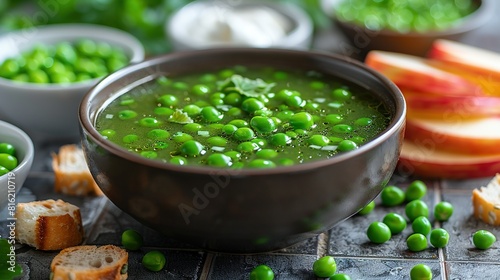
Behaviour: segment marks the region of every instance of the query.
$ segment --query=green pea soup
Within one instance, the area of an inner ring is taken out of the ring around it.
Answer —
[[[381,101],[367,90],[350,82],[316,72],[305,72],[268,68],[251,68],[235,66],[207,73],[172,76],[159,76],[122,94],[106,106],[99,114],[96,121],[96,128],[104,137],[131,152],[152,159],[172,164],[226,168],[268,168],[298,164],[330,158],[338,154],[357,149],[380,134],[388,125],[391,119],[390,112]]]

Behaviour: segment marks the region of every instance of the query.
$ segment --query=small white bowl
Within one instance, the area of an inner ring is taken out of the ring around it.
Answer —
[[[81,82],[65,84],[45,84],[21,83],[0,77],[0,119],[4,119],[21,128],[32,137],[44,139],[51,138],[67,138],[79,136],[78,109],[79,105],[85,93],[102,78],[99,78]],[[142,44],[133,36],[123,31],[113,28],[98,25],[82,24],[62,24],[43,26],[7,33],[0,37],[0,64],[6,59],[20,54],[24,51],[30,50],[37,44],[55,44],[63,41],[70,42],[85,38],[107,43],[122,48],[130,58],[130,63],[135,63],[143,60],[145,53]]]
[[[24,183],[28,175],[32,165],[34,157],[34,146],[32,140],[24,131],[17,127],[4,121],[0,121],[0,142],[7,142],[15,146],[17,152],[16,156],[18,160],[18,166],[8,173],[4,175],[0,176],[0,213],[6,206],[14,206],[16,202],[16,196]]]
[[[298,49],[307,49],[311,47],[313,31],[313,23],[308,14],[296,5],[289,3],[273,3],[261,1],[237,1],[195,1],[176,11],[166,23],[165,28],[166,36],[170,39],[173,49],[177,51],[203,49],[219,47],[256,47],[263,48],[268,47]],[[287,25],[286,32],[272,28],[280,25]]]

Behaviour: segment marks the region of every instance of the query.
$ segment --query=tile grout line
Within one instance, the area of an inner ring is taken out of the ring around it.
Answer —
[[[441,273],[442,271],[441,278],[442,280],[446,280],[447,271],[445,263],[445,257],[444,253],[443,248],[438,248],[438,256],[440,267]],[[435,185],[433,189],[434,189],[434,205],[435,205],[441,201],[441,199],[442,185],[441,187],[442,182],[440,179]],[[441,222],[437,221],[434,222],[434,227],[437,228],[437,227],[441,227]]]
[[[212,253],[207,253],[200,276],[199,280],[204,280],[208,279],[209,274],[211,269],[214,256],[214,254]]]

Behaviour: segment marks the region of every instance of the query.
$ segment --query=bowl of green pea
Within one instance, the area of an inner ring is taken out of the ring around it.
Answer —
[[[144,50],[140,42],[130,34],[113,28],[87,24],[60,24],[42,26],[6,33],[0,36],[0,96],[0,119],[4,119],[21,128],[31,136],[36,136],[42,138],[78,138],[78,106],[84,94],[103,77],[129,64],[141,61],[144,57]]]
[[[377,196],[392,174],[399,156],[405,123],[405,102],[398,88],[385,77],[354,60],[328,53],[268,48],[216,48],[204,50],[177,52],[149,59],[117,71],[101,81],[85,95],[80,107],[81,140],[88,165],[98,185],[112,202],[142,223],[168,236],[195,244],[209,250],[232,252],[261,252],[285,247],[325,231],[357,212]]]
[[[471,32],[481,27],[491,19],[494,10],[490,1],[474,0],[455,1],[451,0],[427,1],[428,0],[404,1],[389,0],[381,1],[355,0],[351,1],[343,0],[323,0],[323,12],[330,17],[333,25],[341,31],[347,41],[340,48],[344,54],[357,57],[363,57],[369,50],[382,50],[403,53],[420,56],[425,56],[435,39],[459,40]]]
[[[30,137],[21,129],[9,123],[0,120],[0,213],[6,208],[10,209],[4,213],[8,213],[14,209],[17,201],[16,197],[28,175],[31,168],[34,156],[34,146]],[[3,219],[7,217],[0,217]]]

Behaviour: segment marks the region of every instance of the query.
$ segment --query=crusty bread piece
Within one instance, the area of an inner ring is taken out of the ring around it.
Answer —
[[[76,145],[70,144],[72,145],[65,145],[60,147],[58,154],[52,153],[52,165],[55,175],[55,192],[71,195],[83,196],[90,195],[102,195],[102,192],[95,182],[86,163],[82,149]]]
[[[51,275],[53,280],[92,280],[96,279],[117,280],[125,280],[128,276],[127,272],[128,266],[128,255],[127,251],[119,247],[112,245],[97,246],[89,245],[83,245],[64,249],[59,254],[55,256],[51,264]]]
[[[487,185],[486,187],[483,186],[478,189],[474,189],[472,193],[472,200],[474,216],[479,219],[486,223],[496,226],[500,226],[500,174],[497,174]]]
[[[84,234],[80,212],[78,207],[61,200],[56,200],[48,199],[50,200],[27,202],[29,203],[18,203],[15,217],[17,218],[15,231],[17,240],[21,243],[27,244],[41,250],[58,250],[72,246],[78,245],[82,242]]]

